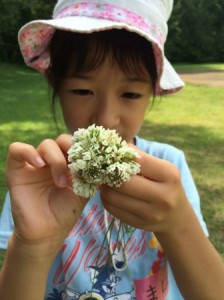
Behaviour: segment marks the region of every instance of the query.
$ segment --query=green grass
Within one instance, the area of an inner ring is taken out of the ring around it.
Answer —
[[[224,103],[223,99],[224,87],[217,87],[197,86],[188,84],[186,88],[175,95],[165,97],[156,100],[153,109],[147,113],[141,132],[142,137],[172,144],[184,150],[201,197],[202,210],[210,232],[210,238],[217,249],[224,258],[224,175]],[[7,190],[4,172],[8,145],[14,141],[28,142],[36,146],[43,139],[47,137],[53,138],[57,136],[57,129],[52,119],[50,111],[48,89],[42,76],[34,71],[26,68],[7,64],[0,64],[0,89],[1,93],[0,122],[0,208]],[[224,70],[224,65],[218,64],[214,65],[187,66],[187,70],[200,69]],[[0,266],[3,254],[0,255]],[[184,70],[185,65],[178,69]]]
[[[189,64],[177,64],[175,65],[175,69],[179,72],[201,72],[218,71],[224,71],[224,64],[218,63],[214,63],[212,64],[193,64],[195,65]]]
[[[0,170],[0,208],[6,189],[4,173],[7,149],[9,144],[14,141],[18,141],[30,143],[36,146],[43,139],[47,137],[53,138],[57,136],[57,129],[52,119],[50,111],[50,100],[48,88],[43,77],[43,76],[32,70],[23,67],[6,64],[0,64],[0,89],[1,93],[0,118]]]

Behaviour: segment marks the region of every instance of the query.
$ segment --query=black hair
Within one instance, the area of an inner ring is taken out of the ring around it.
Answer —
[[[46,72],[46,74],[53,89],[52,104],[54,106],[55,97],[57,96],[61,83],[65,77],[69,72],[70,75],[78,73],[82,71],[86,72],[95,70],[105,61],[109,53],[112,62],[116,62],[125,74],[131,72],[141,75],[143,66],[144,66],[150,76],[154,97],[155,95],[157,76],[157,72],[155,59],[151,43],[144,38],[135,33],[120,29],[110,29],[112,30],[101,31],[88,34],[78,33],[60,30],[56,30],[49,45],[50,64]]]

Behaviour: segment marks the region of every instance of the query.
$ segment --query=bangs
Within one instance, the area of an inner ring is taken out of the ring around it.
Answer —
[[[104,32],[94,33],[90,35],[85,35],[80,47],[77,49],[79,50],[77,54],[78,59],[71,59],[71,69],[72,75],[80,72],[84,72],[94,71],[98,69],[105,61],[108,57],[112,65],[117,64],[124,74],[142,74],[143,68],[143,62],[139,54],[141,49],[135,49],[137,43],[135,42],[132,34],[119,30],[112,30],[108,32]],[[127,35],[129,35],[129,41],[127,44]]]
[[[57,93],[63,79],[67,76],[71,76],[80,73],[84,73],[97,70],[108,58],[111,60],[111,64],[116,63],[125,74],[131,74],[140,75],[146,70],[150,76],[153,89],[155,91],[157,76],[156,65],[152,45],[144,38],[134,33],[123,30],[114,29],[88,34],[69,32],[58,30],[55,33],[53,37],[49,48],[51,60],[51,62],[47,73],[53,86],[54,92]]]

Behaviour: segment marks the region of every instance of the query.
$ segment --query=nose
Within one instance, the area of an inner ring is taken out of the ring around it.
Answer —
[[[116,129],[120,121],[120,115],[121,111],[120,110],[119,101],[114,98],[116,97],[110,96],[106,96],[101,99],[98,100],[95,109],[92,122],[99,126],[103,126],[104,128],[111,129]]]

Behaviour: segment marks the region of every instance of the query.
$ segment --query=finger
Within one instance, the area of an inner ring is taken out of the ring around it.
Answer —
[[[136,214],[136,212],[130,211],[126,209],[121,209],[123,208],[119,207],[113,205],[105,199],[102,196],[102,201],[105,208],[109,213],[117,218],[122,222],[135,227],[138,228],[143,228],[144,224],[145,224],[143,220],[141,215]]]
[[[34,147],[28,144],[16,142],[14,143],[13,143],[9,146],[7,164],[8,168],[13,169],[18,169],[24,167],[25,164],[28,163],[33,166],[39,168],[45,166],[45,162]]]
[[[142,209],[140,206],[142,207],[141,203],[140,205],[141,200],[122,194],[117,191],[110,188],[105,188],[103,192],[101,189],[101,196],[103,203],[104,204],[108,207],[112,206],[115,208],[124,210],[130,213],[132,213],[137,215],[139,214],[138,211]],[[144,200],[143,203],[145,203]]]
[[[182,196],[183,192],[183,188],[180,181],[166,182],[158,182],[152,181],[144,177],[138,175],[134,175],[130,180],[122,184],[122,186],[118,188],[112,188],[109,193],[111,201],[118,201],[119,206],[121,202],[117,196],[113,198],[111,195],[113,194],[111,191],[119,193],[133,199],[136,199],[142,203],[144,201],[148,207],[150,203],[153,207],[156,206],[162,209],[169,210],[174,208],[177,204]],[[132,205],[132,201],[130,201],[129,205]]]
[[[141,166],[141,174],[145,177],[149,179],[154,181],[163,182],[175,179],[178,177],[179,179],[179,172],[176,166],[174,165],[170,162],[166,160],[158,158],[154,156],[148,154],[142,151],[135,146],[131,145],[138,152],[140,156],[141,157],[136,159],[136,160]]]
[[[109,194],[105,189],[105,193],[101,194],[102,203],[107,211],[123,222],[135,227],[140,228],[146,230],[152,230],[152,231],[156,230],[167,214],[167,210],[162,207],[154,202],[146,202],[139,199],[120,194],[120,193],[110,189]]]
[[[69,175],[69,171],[66,158],[64,154],[59,146],[56,141],[50,139],[46,139],[38,146],[37,150],[40,155],[44,160],[45,162],[50,168],[53,180],[56,185],[62,187],[67,186],[68,182],[67,178]]]
[[[154,202],[156,198],[159,203],[164,197],[164,189],[167,186],[162,183],[153,181],[152,181],[142,176],[138,175],[133,175],[130,180],[125,182],[118,188],[113,188],[106,186],[101,186],[100,189],[101,190],[106,194],[109,188],[109,195],[111,195],[112,201],[116,201],[117,197],[117,194],[119,194],[127,196],[131,198],[135,198],[148,203],[150,202]],[[114,197],[113,195],[114,192]]]
[[[148,215],[150,210],[152,210],[154,206],[154,201],[150,201],[150,199],[147,199],[147,201],[143,200],[138,197],[133,197],[133,195],[129,195],[120,193],[120,190],[113,189],[111,188],[106,187],[102,189],[101,190],[101,195],[103,202],[107,202],[107,205],[115,207],[118,209],[120,209],[128,211],[128,212],[140,217],[144,215]]]
[[[72,136],[68,134],[61,134],[56,140],[56,142],[66,158],[66,160],[68,155],[67,153],[69,149],[72,145]]]

